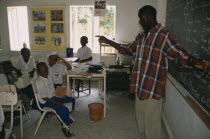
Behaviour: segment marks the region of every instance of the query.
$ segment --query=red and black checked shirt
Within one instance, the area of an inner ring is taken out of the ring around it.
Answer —
[[[160,99],[165,96],[165,92],[166,76],[168,68],[168,59],[173,60],[178,59],[183,65],[187,65],[187,60],[190,54],[176,41],[174,36],[168,32],[165,28],[160,25],[162,24],[158,24],[150,30],[147,35],[143,32],[137,35],[136,40],[131,44],[126,46],[124,45],[120,45],[119,51],[121,54],[134,55],[135,57],[135,62],[131,77],[131,81],[130,90],[131,93],[137,93],[138,97],[142,100],[149,99]]]

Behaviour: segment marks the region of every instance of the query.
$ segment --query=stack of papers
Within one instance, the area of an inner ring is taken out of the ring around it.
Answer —
[[[77,64],[79,65],[74,66],[72,70],[73,70],[73,72],[85,73],[88,72],[90,66],[88,65],[83,65]]]

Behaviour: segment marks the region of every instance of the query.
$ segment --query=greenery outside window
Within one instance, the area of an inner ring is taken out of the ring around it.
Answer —
[[[78,52],[76,51],[81,47],[80,40],[81,36],[87,36],[89,41],[87,45],[87,46],[91,48],[94,53],[99,53],[100,48],[99,47],[98,38],[95,37],[95,35],[103,35],[111,39],[113,39],[115,35],[115,26],[116,10],[116,6],[107,6],[106,15],[107,16],[102,17],[98,17],[94,16],[94,10],[93,6],[70,6],[70,47],[74,49],[74,52]],[[113,53],[114,51],[113,47],[109,47],[104,49],[105,54],[106,53]]]

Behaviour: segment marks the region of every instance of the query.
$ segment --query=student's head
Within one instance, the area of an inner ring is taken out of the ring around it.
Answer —
[[[21,50],[21,54],[24,60],[24,61],[28,61],[28,60],[30,57],[30,50],[27,48],[22,48]]]
[[[3,67],[4,72],[6,75],[10,75],[11,74],[13,70],[13,66],[11,61],[4,61],[2,65]]]
[[[155,8],[149,5],[147,5],[143,7],[139,10],[138,15],[139,19],[139,23],[145,31],[149,31],[153,26],[157,24],[156,16],[156,12],[157,13]]]
[[[57,63],[58,59],[58,54],[55,52],[51,52],[49,55],[48,59],[49,65],[50,67],[51,65],[51,67]]]
[[[46,63],[42,62],[41,62],[37,64],[37,73],[38,75],[43,77],[46,78],[48,77],[48,68]]]
[[[80,40],[80,42],[83,48],[88,42],[88,38],[86,36],[82,36]]]

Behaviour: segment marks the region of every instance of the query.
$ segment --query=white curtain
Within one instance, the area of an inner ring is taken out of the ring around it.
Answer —
[[[30,49],[29,38],[28,21],[27,7],[25,6],[18,6],[16,7],[7,7],[8,17],[9,32],[10,40],[10,49],[14,51],[18,51],[23,48],[23,43],[25,42],[28,48]]]

